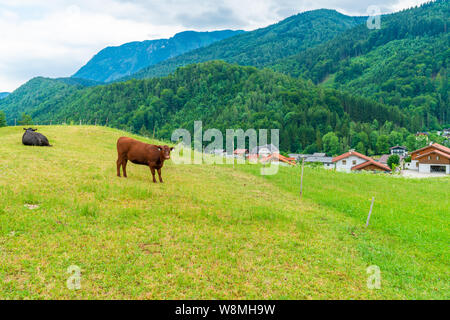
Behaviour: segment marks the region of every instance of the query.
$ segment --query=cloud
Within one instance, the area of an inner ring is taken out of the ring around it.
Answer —
[[[383,12],[392,12],[424,2],[420,0],[364,0],[360,1],[348,0],[205,0],[94,0],[81,0],[77,1],[63,0],[36,1],[32,0],[0,0],[0,91],[12,91],[34,76],[61,77],[72,75],[95,54],[106,46],[116,46],[127,42],[172,37],[175,33],[187,30],[196,30],[200,31],[224,29],[238,29],[251,30],[269,25],[298,12],[321,8],[333,8],[346,14],[365,15],[368,5],[378,5]]]
[[[235,15],[232,9],[227,7],[216,7],[210,11],[185,13],[178,14],[176,17],[179,22],[184,26],[188,28],[201,29],[206,28],[213,25],[217,28],[229,28],[230,25],[236,26],[241,25],[245,25],[245,22]]]

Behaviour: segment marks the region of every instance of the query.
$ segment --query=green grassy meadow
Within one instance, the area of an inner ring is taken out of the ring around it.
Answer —
[[[89,126],[40,126],[38,131],[48,136],[53,148],[26,147],[21,144],[22,127],[0,128],[0,299],[449,299],[450,178],[410,179],[384,175],[341,173],[305,167],[303,200],[298,198],[300,167],[282,167],[276,176],[260,176],[258,165],[176,165],[170,160],[162,169],[164,184],[152,184],[149,167],[128,165],[128,179],[116,177],[116,142],[118,137],[131,134],[109,128]],[[366,268],[375,264],[381,269],[381,289],[368,289]],[[67,287],[68,268],[74,265],[81,269],[81,288],[73,291]],[[365,224],[372,196],[376,197],[369,229]],[[134,137],[151,143],[149,139]]]

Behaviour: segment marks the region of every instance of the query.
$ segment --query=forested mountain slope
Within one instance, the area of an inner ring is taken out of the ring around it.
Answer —
[[[96,85],[100,83],[90,80],[71,78],[63,78],[53,79],[41,77],[37,77],[32,79],[0,101],[0,110],[4,111],[10,124],[14,123],[14,119],[18,120],[23,112],[31,114],[42,112],[50,112],[65,98],[75,92],[83,88]]]
[[[125,79],[134,78],[138,79],[168,75],[178,67],[188,64],[220,59],[228,62],[259,67],[263,67],[274,63],[278,60],[319,44],[331,39],[338,34],[366,21],[365,17],[352,17],[344,15],[333,10],[321,9],[302,13],[292,16],[276,24],[217,42],[209,46],[192,51],[141,70]]]
[[[191,65],[178,69],[174,74],[167,77],[138,80],[93,87],[70,86],[45,79],[44,86],[58,87],[58,93],[39,101],[42,97],[33,98],[37,105],[28,109],[30,97],[24,93],[21,110],[29,112],[35,120],[74,121],[105,123],[107,118],[111,126],[151,135],[154,131],[159,138],[170,139],[173,131],[178,128],[193,129],[193,121],[202,120],[205,128],[217,128],[223,131],[228,128],[280,129],[280,146],[283,151],[302,151],[311,152],[324,150],[330,153],[335,153],[353,146],[364,152],[368,151],[377,152],[378,137],[386,135],[393,131],[397,134],[392,139],[400,143],[407,137],[410,120],[397,109],[366,99],[344,94],[332,89],[324,89],[307,82],[271,71],[229,64],[219,61]],[[10,122],[10,114],[6,113]]]
[[[381,17],[381,29],[369,29],[363,24],[340,34],[330,41],[280,61],[274,66],[275,70],[297,77],[307,78],[315,82],[372,98],[384,103],[397,106],[407,111],[413,119],[416,127],[435,129],[441,124],[450,122],[450,109],[448,76],[450,53],[450,38],[448,30],[450,13],[450,1],[437,1],[414,8]]]
[[[224,31],[202,32],[187,31],[176,34],[174,37],[168,39],[150,40],[139,42],[131,42],[115,47],[108,47],[102,50],[93,57],[89,62],[73,75],[72,77],[88,79],[104,82],[108,82],[135,73],[141,69],[192,50],[203,47],[220,40],[243,33],[245,31],[222,30]]]

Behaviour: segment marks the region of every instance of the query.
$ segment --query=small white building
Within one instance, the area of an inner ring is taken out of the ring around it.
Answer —
[[[364,163],[368,161],[373,161],[371,158],[364,155],[353,150],[350,150],[350,151],[334,158],[332,160],[335,165],[336,170],[338,171],[351,172],[353,167],[357,166]]]
[[[254,148],[250,151],[250,155],[254,156],[265,157],[266,157],[274,153],[278,153],[280,152],[278,148],[272,144],[265,144],[267,145],[258,146]]]
[[[213,154],[217,156],[225,156],[226,153],[224,149],[215,149],[212,151],[212,155]]]
[[[401,158],[407,156],[408,152],[407,148],[405,146],[401,146],[397,145],[398,146],[391,147],[390,150],[390,154],[393,155],[397,155]]]
[[[443,129],[442,134],[443,138],[444,137],[450,138],[450,128],[446,128],[448,129]]]
[[[327,157],[325,153],[314,153],[314,154],[305,158],[305,163],[320,163],[327,169],[333,169],[335,166],[333,162],[333,158],[331,157]]]

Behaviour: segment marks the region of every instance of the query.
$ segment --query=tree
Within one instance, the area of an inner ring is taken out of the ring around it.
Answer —
[[[316,143],[314,143],[310,145],[305,148],[304,153],[308,154],[312,154],[318,151]]]
[[[408,149],[409,152],[411,152],[415,150],[416,148],[416,138],[413,134],[409,134],[406,140],[406,145]]]
[[[0,111],[0,127],[4,127],[7,126],[6,117],[4,112],[2,111]]]
[[[365,154],[366,152],[366,150],[363,143],[361,141],[359,142],[358,143],[356,147],[356,151],[360,153]]]
[[[370,134],[369,139],[370,149],[375,151],[376,149],[376,144],[379,136],[377,131],[372,131]]]
[[[25,113],[22,113],[21,118],[22,119],[18,121],[19,126],[20,125],[32,125],[33,123],[33,121],[31,116]]]
[[[334,132],[330,132],[326,134],[322,137],[323,149],[328,155],[334,155],[338,153],[339,149],[339,140],[337,136],[336,136]]]
[[[389,152],[389,143],[388,136],[384,135],[380,135],[377,140],[376,147],[378,153],[381,154],[385,154]]]
[[[390,145],[393,146],[401,144],[402,141],[402,137],[400,133],[396,131],[392,131],[389,135],[389,137],[388,137]]]
[[[387,162],[388,166],[392,169],[394,169],[394,164],[396,168],[400,163],[400,157],[397,155],[392,155],[388,158]]]

